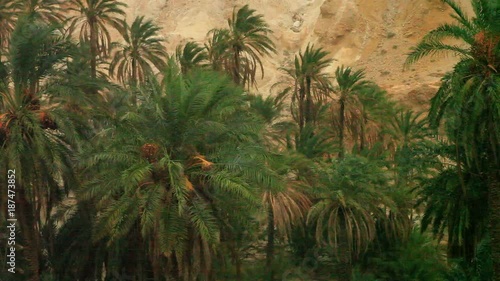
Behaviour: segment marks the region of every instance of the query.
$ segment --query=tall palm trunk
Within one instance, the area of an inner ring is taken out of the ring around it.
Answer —
[[[241,257],[240,257],[236,241],[232,241],[234,242],[231,242],[231,254],[233,258],[233,261],[235,265],[236,271],[236,276],[237,280],[241,280],[242,278],[242,266]]]
[[[345,120],[345,99],[344,95],[342,95],[339,100],[340,107],[339,118],[339,127],[340,125],[339,132],[339,145],[340,147],[339,158],[343,158],[345,153],[344,148],[344,140]]]
[[[490,173],[489,178],[489,197],[488,195],[490,211],[489,225],[490,229],[492,258],[493,264],[494,276],[492,280],[496,281],[500,281],[500,171],[498,167],[493,169]]]
[[[344,218],[342,218],[342,227],[339,236],[339,240],[337,245],[338,249],[337,248],[338,256],[338,262],[336,270],[337,276],[337,281],[351,281],[352,277],[352,272],[351,249],[349,243],[348,244],[347,226]]]
[[[305,104],[306,90],[303,82],[302,80],[299,86],[299,100],[298,104],[299,108],[298,116],[299,122],[299,129],[301,133],[304,127],[305,109]]]
[[[137,63],[136,59],[132,59],[132,75],[131,80],[132,92],[131,101],[133,105],[136,105],[137,101],[136,93],[136,89],[138,81],[138,74]]]
[[[266,266],[269,276],[269,281],[273,281],[274,279],[273,261],[274,257],[274,247],[275,242],[274,240],[275,236],[274,217],[274,213],[272,209],[271,202],[268,202],[268,219],[267,234],[266,257]]]
[[[40,281],[40,240],[38,228],[33,214],[34,210],[27,197],[25,188],[23,186],[19,185],[17,194],[18,198],[19,214],[20,234],[21,232],[24,243],[23,255],[25,256],[29,266],[30,276],[27,280],[32,281]]]
[[[313,120],[314,119],[312,115],[313,111],[312,108],[313,104],[311,90],[311,79],[310,77],[306,77],[306,90],[305,88],[306,94],[305,114],[305,123],[306,125],[310,124]]]
[[[234,51],[234,60],[233,77],[233,81],[236,83],[234,84],[240,85],[240,52],[237,47],[233,47]]]
[[[363,109],[361,116],[362,114],[362,118],[360,126],[360,139],[359,152],[363,151],[365,147],[366,139],[366,127],[367,119],[366,114]]]
[[[98,48],[97,43],[98,45],[97,23],[95,19],[91,18],[89,21],[90,29],[90,52],[91,58],[90,56],[91,72],[91,77],[93,80],[96,79],[97,75],[97,66]]]

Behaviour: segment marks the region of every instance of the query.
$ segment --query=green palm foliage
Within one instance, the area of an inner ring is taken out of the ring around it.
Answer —
[[[420,229],[414,228],[411,232],[408,239],[402,243],[397,243],[389,250],[373,260],[374,275],[380,280],[388,281],[393,280],[436,281],[445,280],[445,274],[448,269],[445,262],[445,256],[440,249],[441,247],[432,237],[426,233],[422,233]]]
[[[26,257],[26,263],[19,266],[25,280],[40,280],[40,271],[45,270],[42,251],[50,251],[42,241],[41,232],[49,232],[48,244],[53,242],[52,211],[68,191],[77,184],[73,161],[75,153],[79,146],[83,124],[77,116],[66,111],[64,106],[68,97],[68,92],[62,93],[57,81],[64,70],[63,62],[68,58],[68,51],[73,45],[65,38],[57,34],[56,27],[35,21],[31,18],[21,18],[13,32],[8,56],[9,60],[9,79],[13,87],[3,88],[1,94],[3,102],[0,109],[0,131],[4,134],[0,139],[1,172],[7,174],[7,169],[16,169],[16,201],[18,205],[17,217],[20,225],[24,230],[21,234],[22,255]],[[2,190],[7,190],[6,186],[2,184]],[[69,92],[74,96],[79,92]]]
[[[461,179],[463,187],[465,180],[464,171],[466,167],[473,169],[485,179],[489,187],[488,196],[492,243],[492,255],[495,262],[495,274],[500,277],[500,228],[495,226],[500,225],[500,168],[500,130],[497,125],[500,118],[499,74],[500,64],[500,31],[497,26],[500,19],[500,8],[494,1],[478,0],[471,1],[475,17],[469,18],[455,1],[449,0],[444,1],[453,9],[455,23],[442,25],[425,36],[409,55],[407,59],[407,64],[413,63],[425,56],[446,51],[460,55],[460,60],[455,66],[454,70],[442,78],[442,85],[432,101],[430,116],[432,125],[436,127],[444,120],[447,135],[455,144],[456,148],[457,174]],[[461,40],[461,45],[450,45],[444,40],[449,38]]]
[[[208,32],[209,39],[205,46],[207,51],[208,59],[213,70],[217,71],[221,71],[225,70],[228,66],[229,54],[225,51],[229,49],[229,44],[227,39],[229,36],[229,31],[225,29],[214,29]]]
[[[420,197],[418,204],[425,203],[425,209],[422,221],[423,230],[430,228],[435,235],[440,239],[447,238],[448,256],[452,258],[463,258],[468,262],[472,261],[478,244],[484,236],[488,222],[488,205],[484,203],[487,195],[487,185],[484,179],[479,176],[464,169],[461,176],[457,174],[456,164],[444,166],[435,177],[425,180],[418,190]],[[454,148],[452,146],[447,149],[453,153]]]
[[[270,151],[277,151],[267,161],[271,169],[275,172],[276,184],[263,186],[262,200],[262,204],[267,212],[267,228],[266,265],[268,272],[268,280],[274,280],[274,259],[276,238],[290,238],[292,231],[292,227],[301,223],[304,221],[311,202],[306,192],[308,186],[304,180],[301,180],[300,175],[304,167],[309,168],[310,162],[306,158],[301,155],[291,153],[291,150],[286,150],[285,136],[290,134],[294,129],[294,124],[283,117],[283,111],[285,107],[284,100],[287,92],[283,92],[276,96],[269,96],[265,98],[261,96],[251,96],[250,104],[252,108],[264,121],[267,126],[264,128],[263,143]]]
[[[60,23],[67,17],[63,13],[61,6],[64,2],[60,0],[27,0],[19,2],[23,5],[24,14],[35,19],[40,19],[48,22],[55,23]]]
[[[335,74],[335,81],[338,85],[334,88],[333,93],[338,96],[339,101],[339,119],[338,123],[339,133],[339,144],[340,148],[339,157],[343,157],[345,153],[345,142],[346,120],[346,113],[353,110],[355,111],[361,107],[360,96],[361,92],[366,91],[371,87],[375,87],[373,83],[365,79],[365,74],[363,70],[353,71],[350,67],[344,68],[343,66],[337,68]],[[362,115],[355,119],[361,119],[361,124],[365,124],[365,112],[361,112],[356,114],[356,112],[350,115]]]
[[[275,96],[272,95],[265,97],[261,95],[254,95],[250,96],[250,102],[252,110],[260,117],[262,118],[266,125],[265,134],[262,136],[266,147],[280,150],[288,145],[288,141],[287,140],[290,135],[296,131],[296,125],[285,113],[287,93],[288,92],[284,91]]]
[[[256,14],[256,11],[246,5],[241,8],[233,11],[232,18],[228,19],[228,29],[216,29],[209,32],[212,36],[212,40],[209,44],[210,49],[209,53],[212,60],[212,65],[221,66],[231,76],[236,84],[250,87],[255,84],[257,71],[259,68],[263,78],[264,72],[261,57],[275,52],[275,45],[269,37],[272,32],[267,24],[264,20],[262,15]]]
[[[295,56],[294,64],[293,68],[285,68],[284,70],[292,80],[292,86],[288,88],[292,93],[292,115],[299,125],[300,132],[307,125],[312,125],[318,118],[319,109],[327,96],[330,84],[328,75],[324,72],[333,60],[328,58],[329,53],[322,48],[315,48],[314,45],[308,45],[304,53],[300,52],[298,56]]]
[[[194,280],[200,276],[213,276],[213,260],[217,258],[215,251],[216,246],[234,239],[236,233],[232,226],[243,220],[259,202],[256,186],[272,184],[272,172],[266,170],[264,162],[265,150],[257,145],[258,135],[263,126],[250,113],[242,90],[231,85],[228,79],[216,73],[194,71],[186,76],[181,75],[179,70],[170,65],[161,84],[153,79],[140,88],[142,103],[133,111],[120,116],[121,124],[105,133],[102,140],[103,152],[92,153],[85,163],[87,167],[95,167],[97,174],[95,179],[87,185],[87,195],[96,200],[100,210],[99,223],[95,230],[96,238],[103,238],[111,243],[125,236],[137,226],[144,241],[155,279],[164,274],[183,280]],[[143,128],[155,128],[150,131]]]
[[[330,167],[324,167],[320,175],[321,188],[322,192],[318,194],[318,198],[308,214],[307,222],[316,225],[316,238],[319,243],[325,243],[334,247],[338,262],[336,273],[338,280],[351,280],[353,260],[366,251],[371,241],[376,237],[376,220],[385,216],[385,212],[379,207],[384,206],[391,206],[394,202],[383,192],[388,180],[386,173],[374,162],[370,162],[365,158],[350,156],[343,159],[338,160]]]
[[[179,45],[176,49],[176,57],[181,67],[181,71],[185,74],[192,69],[205,66],[208,62],[208,54],[205,47],[201,46],[197,43],[192,41],[190,41],[183,45]]]
[[[433,156],[435,151],[431,150],[431,131],[429,127],[428,120],[424,118],[422,113],[416,113],[411,110],[406,110],[400,109],[384,129],[384,133],[388,135],[387,147],[391,152],[391,158],[394,162],[396,182],[396,186],[413,188],[415,187],[417,178],[422,175],[429,174],[429,168],[432,168],[437,161]]]
[[[167,56],[166,49],[162,44],[164,40],[159,37],[159,32],[161,29],[149,20],[144,21],[144,17],[137,17],[130,26],[124,21],[120,29],[125,43],[117,43],[114,45],[117,49],[114,54],[113,60],[110,62],[109,72],[112,76],[116,73],[116,78],[123,83],[129,82],[132,86],[143,82],[146,78],[154,73],[152,65],[162,72],[166,65],[165,60]]]
[[[125,16],[123,9],[127,6],[123,3],[115,0],[72,0],[72,6],[68,9],[79,14],[71,20],[70,30],[72,31],[79,28],[79,34],[80,42],[90,45],[91,78],[97,78],[97,70],[98,60],[108,56],[111,46],[111,36],[108,29],[110,27],[120,30],[121,24],[120,17]]]
[[[4,49],[8,47],[10,36],[14,29],[15,24],[18,16],[21,10],[22,6],[20,2],[16,0],[1,0],[0,3],[0,48]]]
[[[275,172],[279,175],[279,184],[265,187],[262,197],[262,202],[267,212],[267,227],[266,264],[268,275],[268,280],[273,281],[275,273],[273,261],[274,261],[276,238],[288,239],[292,234],[292,227],[300,225],[305,219],[308,211],[311,205],[311,201],[306,193],[307,187],[306,183],[300,180],[298,175],[300,171],[297,171],[298,163],[303,162],[300,156],[292,157],[289,155],[282,155],[275,157],[270,165]]]

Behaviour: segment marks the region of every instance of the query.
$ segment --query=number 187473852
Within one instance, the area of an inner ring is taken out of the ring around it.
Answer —
[[[15,274],[16,258],[16,222],[17,220],[15,215],[16,207],[15,201],[16,191],[16,170],[8,170],[7,177],[7,214],[8,218],[7,219],[8,223],[7,227],[8,231],[7,263],[9,266],[8,271]]]

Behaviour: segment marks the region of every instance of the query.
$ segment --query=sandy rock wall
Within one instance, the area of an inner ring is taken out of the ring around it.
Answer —
[[[263,14],[274,32],[273,38],[277,45],[278,53],[274,58],[265,60],[265,78],[259,82],[259,91],[263,94],[268,94],[272,85],[281,79],[282,73],[276,69],[290,63],[297,52],[312,43],[323,47],[332,53],[332,57],[336,60],[329,71],[332,73],[338,64],[367,69],[367,77],[374,80],[389,91],[396,98],[412,105],[412,95],[425,95],[417,100],[425,100],[433,94],[428,87],[435,88],[442,74],[450,69],[455,61],[453,57],[433,59],[427,59],[403,71],[403,64],[407,53],[427,32],[442,23],[450,21],[450,10],[439,0],[246,0],[124,0],[128,6],[127,11],[127,20],[132,21],[135,16],[144,15],[161,26],[169,51],[173,52],[178,44],[190,40],[204,42],[208,31],[213,28],[225,26],[234,7],[246,4]],[[468,0],[461,0],[464,5]],[[427,91],[417,91],[422,88]]]

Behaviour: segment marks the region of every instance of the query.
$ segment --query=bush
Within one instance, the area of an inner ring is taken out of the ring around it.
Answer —
[[[373,274],[373,279],[358,279],[361,280],[384,280],[391,281],[395,280],[402,281],[431,281],[446,280],[446,275],[448,271],[445,261],[445,254],[440,247],[430,236],[425,233],[421,233],[420,229],[414,229],[407,240],[396,246],[391,250],[381,253],[379,257],[374,257],[369,260],[367,271]]]

